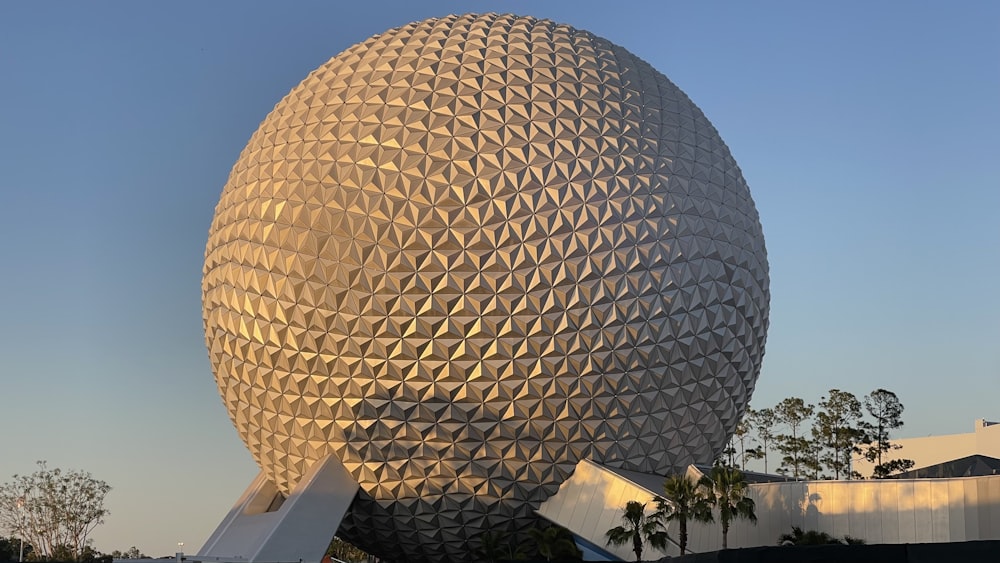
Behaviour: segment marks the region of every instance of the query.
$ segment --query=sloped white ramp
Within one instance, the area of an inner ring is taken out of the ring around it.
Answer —
[[[609,469],[589,460],[582,460],[577,465],[571,477],[562,483],[557,493],[541,504],[537,511],[540,516],[567,529],[577,536],[585,560],[634,561],[631,544],[618,547],[606,545],[606,531],[621,524],[622,511],[626,503],[633,500],[646,503],[648,514],[657,509],[653,499],[662,486],[665,477]],[[643,558],[649,560],[659,559],[663,554],[646,544]]]
[[[314,464],[285,500],[273,484],[261,472],[246,490],[196,556],[188,556],[190,561],[211,562],[282,563],[311,563],[320,561],[356,494],[359,486],[337,459],[331,456]]]

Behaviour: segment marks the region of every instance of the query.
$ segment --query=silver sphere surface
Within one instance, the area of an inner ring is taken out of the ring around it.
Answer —
[[[339,533],[372,554],[410,561],[469,561],[484,530],[515,538],[535,523],[534,509],[557,490],[581,458],[634,471],[665,474],[693,462],[708,462],[723,448],[748,402],[761,366],[768,318],[768,269],[761,224],[742,174],[719,135],[699,109],[666,77],[621,47],[573,27],[528,17],[490,14],[435,18],[394,29],[347,49],[316,70],[282,100],[256,131],[231,172],[211,225],[204,268],[203,299],[206,340],[219,389],[236,429],[267,476],[287,493],[315,461],[335,454],[362,487]]]

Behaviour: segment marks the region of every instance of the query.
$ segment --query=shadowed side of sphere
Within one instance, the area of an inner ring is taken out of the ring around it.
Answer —
[[[623,49],[587,33],[547,21],[493,14],[450,17],[403,26],[348,49],[314,72],[279,103],[250,140],[224,188],[210,232],[203,283],[206,338],[220,391],[237,429],[263,470],[284,490],[290,489],[315,460],[334,453],[361,484],[363,492],[341,531],[376,554],[396,545],[408,560],[462,560],[476,534],[488,529],[517,533],[533,523],[532,509],[553,493],[582,458],[632,470],[663,473],[692,462],[706,462],[723,447],[751,395],[763,352],[769,302],[766,255],[757,214],[739,169],[708,119],[668,79]]]

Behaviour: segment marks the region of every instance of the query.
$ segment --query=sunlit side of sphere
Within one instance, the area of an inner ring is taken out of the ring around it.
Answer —
[[[203,279],[206,339],[216,380],[235,427],[266,475],[287,493],[316,460],[337,455],[363,490],[340,533],[371,553],[411,560],[467,560],[471,543],[484,530],[517,534],[534,523],[533,512],[584,459],[630,470],[664,474],[690,463],[709,461],[723,448],[748,402],[760,369],[768,317],[768,268],[761,226],[745,180],[723,141],[699,109],[667,78],[621,47],[572,27],[534,18],[489,14],[432,19],[397,28],[350,48],[314,71],[276,106],[247,144],[225,186],[210,230]]]

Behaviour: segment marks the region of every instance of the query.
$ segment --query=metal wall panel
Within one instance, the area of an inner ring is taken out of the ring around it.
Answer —
[[[929,508],[931,524],[931,531],[930,536],[932,542],[946,542],[950,541],[950,531],[949,484],[946,480],[942,482],[932,483],[930,490],[930,497]]]
[[[985,536],[983,539],[1000,539],[1000,479],[985,481],[979,498],[979,502],[986,506],[984,522],[980,524],[981,528]]]

